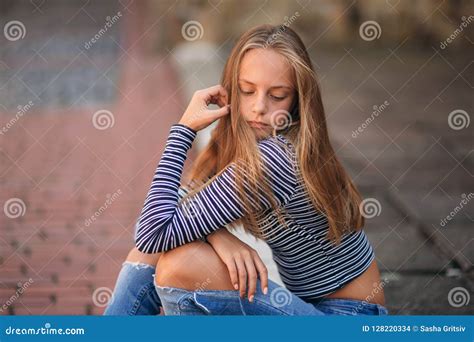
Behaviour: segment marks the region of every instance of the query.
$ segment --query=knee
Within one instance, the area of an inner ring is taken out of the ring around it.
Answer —
[[[156,264],[155,280],[158,285],[165,286],[177,285],[178,288],[189,279],[193,278],[197,270],[202,269],[202,265],[198,265],[203,256],[203,250],[208,247],[212,249],[208,244],[202,241],[195,241],[178,247],[169,251],[161,253],[161,255]]]
[[[218,289],[233,289],[226,265],[222,261],[210,244],[202,241],[194,241],[169,251],[162,253],[157,263],[155,275],[155,281],[157,285],[184,288],[190,290],[196,290],[197,288]]]

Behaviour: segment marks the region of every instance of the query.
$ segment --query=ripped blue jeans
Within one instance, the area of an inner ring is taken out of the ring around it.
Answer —
[[[104,315],[117,315],[121,316],[132,315],[156,315],[160,314],[161,301],[155,289],[154,284],[155,266],[142,263],[125,261],[122,265],[113,293],[104,312]]]
[[[299,315],[388,315],[388,310],[383,305],[352,299],[321,298],[310,303],[303,300],[285,288],[270,280],[268,284],[268,292],[265,296],[261,290],[260,279],[257,280],[257,290],[252,303],[248,301],[247,296],[240,298],[238,290],[208,290],[204,289],[190,290],[175,287],[159,286],[154,283],[155,267],[139,263],[132,263],[125,261],[118,277],[113,295],[103,315],[156,315],[160,313],[160,307],[163,307],[165,315]]]

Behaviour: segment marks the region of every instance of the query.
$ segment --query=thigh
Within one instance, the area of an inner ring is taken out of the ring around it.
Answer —
[[[161,255],[156,266],[157,271],[156,280],[156,284],[161,286],[182,288],[189,290],[207,289],[222,290],[229,290],[233,288],[227,267],[223,262],[210,244],[202,241],[196,240],[166,252]]]
[[[238,290],[188,290],[180,288],[156,285],[156,290],[161,300],[164,309],[165,315],[292,315],[326,315],[313,305],[304,301],[285,288],[270,280],[268,283],[268,292],[266,295],[261,291],[260,280],[257,280],[257,292],[255,293],[254,302],[249,302],[247,296],[240,298]]]

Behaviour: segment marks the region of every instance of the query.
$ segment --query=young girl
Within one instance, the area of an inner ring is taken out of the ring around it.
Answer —
[[[158,314],[162,306],[166,315],[321,315],[332,314],[355,315],[383,315],[388,313],[384,303],[383,288],[371,245],[362,229],[364,220],[359,210],[360,195],[337,158],[329,140],[320,89],[309,55],[299,36],[287,26],[262,25],[246,32],[240,37],[227,60],[220,85],[196,92],[178,124],[172,125],[166,145],[136,226],[136,247],[130,253],[120,273],[114,293],[105,314]],[[273,256],[285,288],[268,279],[266,267],[256,251],[228,231],[240,225],[251,234],[266,241],[272,250]],[[207,146],[194,163],[188,187],[180,187],[183,165],[197,132],[219,119]],[[206,107],[215,103],[221,108],[212,110]]]

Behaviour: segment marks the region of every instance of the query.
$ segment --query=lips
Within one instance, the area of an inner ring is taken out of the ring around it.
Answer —
[[[259,122],[252,121],[248,121],[248,123],[251,127],[260,128],[265,128],[269,126],[269,125]]]

